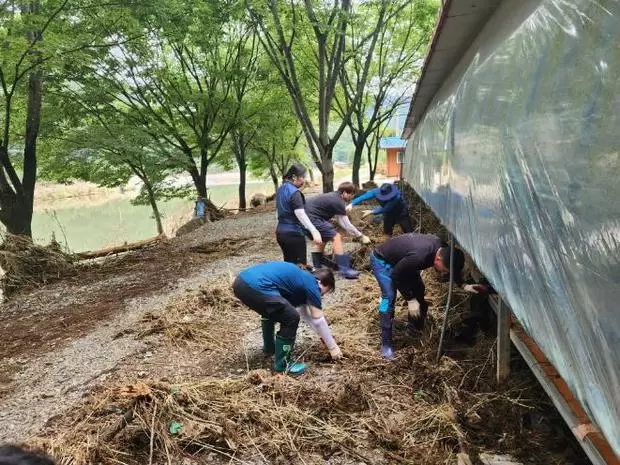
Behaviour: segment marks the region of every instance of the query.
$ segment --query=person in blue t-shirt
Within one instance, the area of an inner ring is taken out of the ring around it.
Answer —
[[[323,315],[321,297],[335,288],[335,279],[332,271],[325,267],[310,273],[289,262],[267,262],[251,266],[240,272],[233,284],[233,292],[243,303],[261,315],[263,342],[263,352],[268,356],[275,355],[273,366],[274,371],[298,375],[305,371],[305,364],[293,361],[291,356],[295,341],[300,317],[306,321],[314,332],[318,334],[327,346],[333,360],[342,358],[342,353],[332,335],[326,320]],[[275,323],[279,323],[280,327],[274,341]]]
[[[305,198],[299,189],[305,182],[306,169],[302,164],[294,163],[283,176],[283,183],[276,192],[276,204],[277,220],[276,237],[283,254],[284,261],[297,264],[307,265],[307,252],[304,227],[310,234],[314,243],[318,245],[322,243],[321,236],[308,217],[305,210]]]
[[[407,203],[402,196],[396,184],[384,183],[378,188],[372,189],[361,196],[354,199],[347,207],[347,212],[351,211],[352,207],[361,203],[361,202],[375,198],[379,202],[380,207],[370,210],[364,210],[362,218],[371,215],[383,215],[383,228],[385,234],[391,236],[393,232],[394,225],[397,223],[401,226],[403,233],[408,233],[413,232],[413,228],[409,214]]]

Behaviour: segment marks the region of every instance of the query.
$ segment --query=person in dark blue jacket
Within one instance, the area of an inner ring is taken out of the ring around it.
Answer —
[[[305,197],[299,189],[305,183],[306,168],[302,165],[297,163],[292,165],[284,175],[283,183],[276,192],[276,202],[277,220],[276,237],[283,254],[284,261],[297,264],[307,265],[307,253],[304,227],[312,237],[314,243],[318,245],[322,244],[321,235],[309,219],[305,211]]]
[[[335,279],[332,271],[327,268],[322,268],[312,273],[304,270],[293,264],[285,262],[267,262],[250,267],[240,272],[233,284],[233,292],[243,303],[261,315],[263,339],[263,352],[268,356],[275,354],[273,366],[274,371],[298,375],[305,371],[305,364],[293,361],[291,354],[294,346],[300,316],[306,321],[314,332],[318,334],[327,346],[333,360],[342,358],[342,353],[332,335],[326,320],[323,315],[321,297],[335,288]],[[274,341],[275,323],[279,323],[280,327]]]
[[[366,200],[375,199],[379,202],[380,207],[370,210],[365,210],[361,218],[371,215],[383,215],[383,224],[384,234],[392,236],[394,225],[398,223],[401,226],[403,233],[408,233],[413,232],[413,228],[409,214],[407,203],[402,196],[396,184],[384,183],[378,188],[372,189],[361,196],[354,199],[347,207],[347,211],[351,210],[353,206],[357,205]]]

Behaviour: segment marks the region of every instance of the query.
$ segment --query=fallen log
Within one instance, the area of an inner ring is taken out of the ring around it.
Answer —
[[[132,243],[128,244],[126,243],[119,246],[115,246],[95,251],[87,251],[73,254],[80,260],[99,258],[130,251],[137,250],[153,245],[166,238],[166,234],[162,234],[155,237]]]

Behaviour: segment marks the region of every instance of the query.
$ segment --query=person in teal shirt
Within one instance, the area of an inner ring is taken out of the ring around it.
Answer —
[[[306,321],[314,332],[318,334],[326,345],[332,358],[337,361],[343,355],[332,335],[326,320],[323,315],[321,296],[335,289],[335,279],[332,271],[324,267],[311,273],[289,262],[266,262],[251,266],[240,272],[233,284],[233,291],[236,297],[253,310],[261,315],[263,338],[263,350],[266,355],[275,355],[273,366],[274,371],[298,375],[305,371],[305,363],[292,361],[292,354],[300,317]],[[280,325],[278,333],[274,338],[276,322]]]

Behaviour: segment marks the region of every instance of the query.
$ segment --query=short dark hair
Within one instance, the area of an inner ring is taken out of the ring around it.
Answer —
[[[342,182],[338,187],[338,191],[340,194],[344,193],[353,194],[356,192],[356,188],[354,184],[351,182]]]
[[[0,465],[54,465],[54,461],[50,458],[46,456],[27,451],[20,447],[13,445],[6,445],[4,446],[0,446]]]
[[[327,287],[330,292],[335,289],[335,280],[333,272],[330,268],[322,267],[315,270],[313,274],[321,284]]]
[[[295,163],[291,165],[287,171],[283,176],[284,180],[289,180],[293,178],[293,176],[300,177],[305,177],[307,171],[306,169],[302,164],[298,163]]]
[[[465,261],[465,257],[463,251],[455,247],[452,254],[454,263],[453,262],[453,266],[454,282],[462,282],[462,271],[464,267]],[[440,248],[439,253],[441,260],[448,270],[450,267],[450,263],[451,247],[447,246]]]

